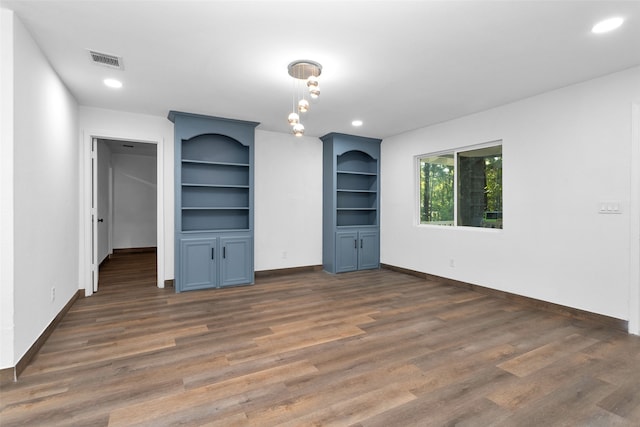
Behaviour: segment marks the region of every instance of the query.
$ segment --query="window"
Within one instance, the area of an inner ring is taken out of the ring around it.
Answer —
[[[420,222],[432,224],[454,225],[454,154],[445,154],[443,155],[431,156],[420,159]]]
[[[492,145],[482,147],[421,156],[419,160],[420,192],[419,196],[420,216],[420,223],[424,224],[494,228],[502,228],[503,217],[502,208],[502,145]]]

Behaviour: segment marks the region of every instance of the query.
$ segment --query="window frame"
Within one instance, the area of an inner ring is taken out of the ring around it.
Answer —
[[[414,156],[415,186],[415,190],[414,194],[415,208],[414,210],[415,220],[414,224],[419,227],[433,227],[446,230],[449,229],[480,230],[484,232],[499,232],[504,230],[504,221],[501,228],[480,227],[467,225],[459,225],[458,204],[458,196],[459,188],[458,175],[459,153],[500,146],[502,160],[504,157],[504,144],[502,139],[498,139],[482,143],[456,147],[450,149],[428,152]],[[453,224],[449,225],[442,224],[426,223],[421,223],[421,161],[426,158],[432,157],[445,156],[446,155],[453,155],[453,160],[454,166],[453,199]],[[502,210],[504,219],[504,187],[502,193]]]

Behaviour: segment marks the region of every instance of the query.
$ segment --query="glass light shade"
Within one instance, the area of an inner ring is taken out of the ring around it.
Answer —
[[[303,136],[304,132],[304,126],[300,123],[296,123],[293,127],[293,132],[295,136],[299,137]]]
[[[318,98],[320,94],[320,90],[318,86],[312,86],[310,87],[309,88],[309,93],[311,98],[316,99]]]
[[[305,99],[301,99],[298,104],[298,110],[303,113],[308,111],[309,107],[309,102]]]
[[[308,77],[307,82],[307,86],[310,87],[317,87],[319,83],[317,77],[313,75],[312,75]]]
[[[288,119],[288,123],[293,126],[294,125],[298,123],[299,123],[299,116],[297,113],[293,112],[289,114]]]

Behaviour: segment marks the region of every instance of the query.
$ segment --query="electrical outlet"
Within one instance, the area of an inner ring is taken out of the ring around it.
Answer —
[[[56,291],[55,287],[51,287],[51,302],[54,302],[55,300],[55,291]]]
[[[450,259],[449,262],[450,267],[453,268],[455,267],[455,264],[454,259]]]

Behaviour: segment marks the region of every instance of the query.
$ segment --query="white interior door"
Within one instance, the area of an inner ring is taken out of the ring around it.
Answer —
[[[91,144],[91,236],[91,282],[93,292],[98,292],[98,286],[99,272],[98,263],[98,220],[97,216],[98,194],[98,186],[97,143],[97,139],[92,137]]]

